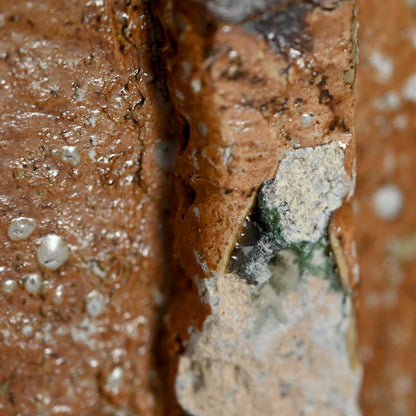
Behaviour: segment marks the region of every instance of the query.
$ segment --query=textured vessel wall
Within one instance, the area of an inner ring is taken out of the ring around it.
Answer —
[[[355,161],[353,84],[356,56],[353,2],[264,2],[254,9],[251,2],[161,2],[157,7],[169,43],[166,59],[170,71],[169,86],[174,104],[183,117],[189,136],[182,147],[175,173],[179,191],[179,206],[174,225],[177,232],[174,237],[174,252],[184,275],[197,284],[201,299],[211,309],[202,325],[195,321],[184,331],[178,321],[180,306],[175,305],[172,319],[168,324],[169,332],[188,339],[182,352],[178,349],[178,372],[172,382],[181,406],[192,415],[253,415],[260,414],[359,415],[357,401],[361,372],[355,351],[355,325],[350,293],[358,278],[351,232],[349,202],[353,192]],[[187,304],[181,316],[190,316]]]
[[[1,174],[0,193],[1,229],[0,289],[0,413],[4,415],[103,415],[152,415],[158,412],[153,391],[154,373],[153,343],[157,330],[157,305],[160,298],[161,269],[160,258],[164,202],[167,198],[166,171],[170,169],[169,154],[171,127],[155,77],[155,43],[152,37],[152,22],[142,2],[121,3],[109,1],[29,1],[0,1],[0,158]]]
[[[352,223],[351,200],[355,184],[355,122],[353,88],[357,55],[354,1],[313,0],[264,0],[260,1],[214,0],[143,1],[83,0],[33,2],[0,1],[0,244],[0,414],[75,415],[217,415],[360,415],[357,401],[362,369],[357,357],[353,297],[358,279]],[[411,78],[402,93],[406,104],[415,101]],[[377,197],[382,199],[398,190],[390,185]],[[380,78],[388,77],[392,68],[382,66]],[[379,66],[383,56],[378,54],[371,65]],[[403,116],[394,121],[403,126]]]
[[[416,322],[416,217],[415,212],[416,154],[415,147],[416,125],[416,10],[414,1],[383,2],[358,0],[359,13],[360,63],[358,67],[356,90],[357,103],[358,170],[356,211],[357,233],[357,248],[362,278],[359,306],[359,329],[360,349],[364,367],[364,376],[361,402],[364,414],[370,416],[382,414],[388,416],[411,415],[416,414],[416,362],[413,358]]]

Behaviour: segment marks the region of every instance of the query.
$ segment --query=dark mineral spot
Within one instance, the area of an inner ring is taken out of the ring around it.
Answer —
[[[333,97],[326,88],[320,92],[319,101],[320,104],[328,104],[332,101]]]
[[[284,9],[278,9],[273,11],[267,12],[259,17],[244,23],[243,26],[247,31],[256,33],[264,37],[271,46],[278,52],[288,55],[292,52],[297,53],[303,53],[309,49],[310,41],[310,37],[305,24],[305,18],[307,13],[313,9],[313,5],[308,3],[298,3],[290,6]]]

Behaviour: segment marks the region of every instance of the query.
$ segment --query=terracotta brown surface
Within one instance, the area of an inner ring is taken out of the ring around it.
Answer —
[[[161,255],[165,202],[170,194],[165,174],[171,169],[170,149],[175,149],[173,122],[164,94],[163,73],[158,72],[156,28],[144,2],[82,1],[74,0],[63,2],[2,1],[0,5],[0,147],[1,275],[0,318],[0,413],[6,415],[46,414],[50,415],[159,414],[160,402],[155,396],[156,382],[154,344],[158,329],[163,270]],[[56,271],[41,266],[35,255],[42,238],[49,233],[62,237],[70,252],[68,260]],[[37,224],[32,234],[23,240],[13,241],[7,234],[13,220],[20,217],[31,217]]]
[[[356,94],[357,98],[358,172],[356,196],[357,250],[361,271],[361,283],[358,314],[360,350],[364,366],[364,376],[361,399],[363,414],[367,416],[378,415],[395,416],[416,414],[416,362],[413,358],[414,343],[416,339],[416,253],[415,240],[416,224],[415,205],[416,162],[415,141],[416,134],[415,113],[416,108],[415,85],[411,80],[415,73],[416,55],[416,25],[414,3],[409,1],[389,2],[365,1],[357,0],[359,11],[360,62],[357,74]],[[377,195],[386,188],[390,192],[386,198],[377,203]]]
[[[163,54],[169,72],[168,85],[174,105],[183,116],[185,136],[174,174],[177,192],[178,208],[174,222],[174,256],[179,264],[178,279],[188,279],[188,287],[193,287],[199,279],[227,272],[229,257],[252,205],[259,186],[276,175],[280,160],[288,149],[338,142],[346,148],[345,167],[350,176],[354,176],[355,141],[353,85],[356,60],[354,10],[352,2],[314,2],[281,2],[265,3],[261,10],[253,9],[249,2],[224,2],[179,1],[161,1],[154,4],[153,9],[164,27],[166,43]],[[189,338],[189,326],[201,327],[205,311],[196,301],[188,302],[193,296],[184,296],[184,285],[177,282],[166,324],[173,365],[169,378],[172,393],[176,375],[176,361],[184,351],[177,342]],[[331,231],[345,265],[343,278],[347,289],[357,284],[356,262],[352,240],[350,207],[347,203],[333,218]],[[199,319],[191,314],[200,311]],[[172,415],[180,411],[171,407]],[[352,351],[355,342],[352,334]]]
[[[258,8],[245,1],[71,1],[63,3],[46,0],[40,3],[3,1],[0,6],[0,170],[1,249],[0,278],[0,410],[6,414],[152,415],[157,414],[182,414],[175,397],[174,386],[178,361],[186,347],[190,326],[200,329],[211,308],[202,302],[200,279],[228,272],[229,257],[262,182],[274,177],[287,150],[336,143],[345,151],[344,166],[349,177],[354,177],[355,143],[353,86],[356,60],[354,7],[351,1],[264,1]],[[329,236],[345,294],[357,284],[350,204],[346,203],[332,217]],[[56,259],[45,266],[40,251],[48,234],[59,235],[70,256],[54,269]],[[355,334],[351,333],[346,367],[359,368],[354,351]],[[19,241],[18,218],[36,227]],[[409,385],[409,378],[402,377],[395,386]],[[357,376],[344,390],[355,389]],[[354,394],[347,395],[354,409]],[[403,118],[393,122],[403,126]],[[324,303],[322,313],[329,313]]]
[[[259,184],[274,176],[284,152],[291,147],[314,146],[337,140],[346,143],[346,169],[351,174],[354,160],[354,118],[351,86],[354,79],[355,51],[353,47],[353,8],[351,2],[344,2],[333,10],[302,3],[288,7],[285,2],[262,12],[271,22],[252,20],[228,21],[227,15],[213,15],[211,25],[199,25],[202,20],[210,21],[210,9],[217,11],[215,3],[191,2],[162,2],[155,7],[168,30],[166,38],[175,40],[166,49],[167,65],[171,75],[169,85],[173,102],[189,125],[189,139],[178,160],[176,171],[191,197],[178,214],[175,228],[189,230],[177,236],[175,253],[188,275],[207,275],[209,270],[225,271],[226,261],[220,262],[225,248],[233,244]],[[294,27],[288,32],[273,23],[273,19],[293,19]],[[283,41],[266,41],[266,30],[275,31],[274,36],[278,37],[279,30],[283,30]],[[301,120],[308,114],[312,114],[312,119],[307,128]],[[233,12],[238,15],[241,5],[236,1]]]

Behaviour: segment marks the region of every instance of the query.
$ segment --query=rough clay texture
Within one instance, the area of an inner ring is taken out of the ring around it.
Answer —
[[[330,216],[341,204],[348,191],[352,191],[351,180],[346,174],[344,167],[344,151],[339,147],[344,145],[335,142],[327,145],[291,150],[287,151],[279,166],[275,179],[275,198],[270,208],[275,207],[279,214],[284,239],[291,243],[299,243],[303,241],[316,242],[324,235],[328,227]]]
[[[186,353],[180,358],[176,387],[178,398],[182,406],[192,415],[258,415],[293,414],[337,416],[359,416],[357,396],[360,376],[353,368],[349,358],[346,339],[351,323],[351,305],[342,292],[330,291],[328,281],[309,274],[302,279],[288,267],[281,271],[280,280],[289,279],[288,285],[293,287],[280,295],[269,285],[264,285],[259,292],[238,276],[230,274],[217,276],[203,282],[206,286],[205,292],[213,313],[206,319],[201,333],[192,333]]]
[[[165,166],[156,164],[153,152],[157,144],[172,137],[172,127],[163,104],[163,97],[154,81],[152,23],[145,6],[140,2],[86,1],[82,0],[29,2],[2,0],[0,4],[0,195],[0,415],[153,415],[159,413],[154,391],[154,338],[157,333],[157,303],[160,299],[161,273],[160,256],[163,221],[163,205],[167,195]],[[45,253],[36,258],[36,252],[46,234],[57,234],[68,247],[70,256],[56,271],[41,266]],[[24,238],[10,238],[16,219],[23,217],[35,219],[35,228],[23,232]]]
[[[356,88],[357,104],[358,159],[357,168],[357,197],[355,205],[357,227],[356,240],[362,280],[360,291],[358,314],[360,349],[364,370],[361,405],[365,416],[406,416],[416,414],[416,361],[414,357],[416,318],[416,195],[415,191],[416,175],[416,156],[415,147],[416,125],[415,115],[416,29],[416,5],[414,1],[380,2],[373,0],[357,0],[359,12],[360,63],[358,67]],[[378,192],[394,188],[384,209],[375,209]],[[387,218],[379,213],[392,212]]]
[[[331,210],[338,206],[354,176],[354,110],[352,90],[356,57],[353,3],[342,1],[325,9],[312,2],[278,2],[275,7],[245,17],[253,11],[233,2],[160,1],[155,8],[165,29],[168,44],[166,58],[169,73],[168,84],[174,104],[183,117],[189,136],[181,149],[175,172],[178,210],[174,222],[175,230],[188,230],[174,234],[174,255],[180,266],[180,277],[188,276],[190,288],[197,284],[202,294],[207,291],[211,310],[203,325],[192,316],[185,327],[184,321],[196,307],[190,308],[186,292],[178,292],[183,286],[176,287],[178,301],[173,300],[166,322],[172,354],[179,361],[178,372],[170,370],[169,379],[175,386],[180,405],[193,415],[228,414],[295,414],[306,411],[308,415],[359,414],[356,403],[360,379],[360,369],[354,354],[354,324],[350,325],[351,313],[349,292],[355,280],[352,234],[345,234],[344,225],[350,226],[350,207],[345,203],[333,217],[330,226],[331,246],[342,270],[345,291],[334,292],[329,281],[307,273],[293,279],[290,269],[280,270],[282,281],[293,289],[276,294],[267,281],[263,286],[252,287],[240,277],[226,272],[230,255],[261,185],[279,174],[279,163],[303,148],[312,149],[320,145],[322,150],[301,150],[331,164],[336,187],[327,194],[335,196],[322,215],[322,224],[327,223]],[[290,184],[289,168],[283,167],[285,184]],[[177,348],[177,341],[189,338],[184,350]],[[240,18],[228,18],[236,10],[242,13]],[[266,319],[265,327],[257,328],[259,321]],[[309,230],[304,239],[316,237]],[[319,334],[311,341],[312,333]]]
[[[306,412],[310,415],[358,415],[355,399],[361,372],[354,355],[354,325],[349,290],[355,276],[348,203],[332,215],[328,237],[341,275],[342,291],[333,289],[330,281],[302,271],[290,251],[282,253],[269,281],[255,288],[239,277],[225,272],[229,257],[261,184],[279,173],[279,161],[302,148],[326,148],[324,160],[335,155],[342,177],[354,178],[354,121],[352,87],[356,60],[353,3],[349,1],[292,1],[262,2],[254,9],[245,1],[107,1],[27,2],[22,0],[0,2],[0,135],[2,180],[0,188],[2,254],[0,268],[0,411],[5,414],[145,415],[182,414],[175,399],[194,414],[264,414]],[[68,249],[54,271],[36,253],[47,234],[59,236],[61,254]],[[163,276],[172,282],[162,338],[157,342],[161,313]],[[168,390],[160,393],[166,376]]]
[[[167,32],[166,38],[172,40],[173,55],[167,47],[166,59],[170,73],[169,84],[174,104],[182,114],[189,129],[189,138],[178,159],[176,173],[181,193],[189,196],[181,198],[175,224],[175,228],[189,230],[175,236],[175,255],[188,276],[209,275],[205,270],[225,271],[229,253],[259,186],[276,175],[279,161],[289,149],[339,142],[346,148],[344,164],[349,177],[353,177],[355,145],[353,139],[354,121],[352,87],[356,53],[354,45],[353,4],[347,0],[330,12],[315,6],[302,18],[305,26],[285,37],[287,44],[281,52],[277,51],[262,33],[253,33],[234,23],[220,23],[206,27],[197,23],[208,16],[202,2],[179,2],[166,1],[157,6]],[[292,37],[303,42],[307,52],[298,53],[290,46]],[[275,8],[267,14],[285,15],[286,9]],[[312,121],[305,124],[305,117],[312,114]]]

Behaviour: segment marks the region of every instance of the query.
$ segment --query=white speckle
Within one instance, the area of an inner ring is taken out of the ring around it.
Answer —
[[[403,97],[407,100],[412,102],[416,102],[416,74],[415,72],[412,76],[407,79],[403,87],[402,91]]]
[[[352,270],[353,280],[353,284],[355,285],[359,283],[360,283],[360,268],[358,263],[355,263]]]
[[[399,95],[395,92],[394,91],[390,91],[385,94],[376,100],[374,101],[373,105],[375,109],[382,111],[393,111],[398,110],[401,104],[401,100]]]
[[[227,147],[222,148],[222,158],[224,166],[227,166],[231,157],[231,147],[227,146]]]
[[[64,162],[69,163],[75,166],[79,164],[81,160],[80,154],[75,146],[64,146],[61,153],[61,160]]]
[[[194,150],[190,156],[191,161],[192,159],[193,167],[197,170],[199,169],[199,165],[198,160],[196,154],[197,154],[197,150],[195,150],[195,152]]]
[[[201,80],[199,79],[193,79],[191,82],[191,87],[194,93],[196,93],[200,92],[201,88]]]
[[[289,48],[289,56],[294,59],[298,58],[301,54],[301,52],[293,48]]]
[[[215,277],[207,278],[203,278],[201,279],[196,276],[194,278],[198,291],[199,296],[201,300],[205,303],[210,305],[212,312],[216,313],[218,305],[220,299],[216,296],[217,288],[216,281]]]
[[[13,293],[16,287],[16,283],[14,280],[10,279],[4,281],[3,286],[3,292],[6,293]]]
[[[148,83],[152,82],[154,78],[152,74],[147,72],[142,72],[141,74],[141,78],[144,82]]]
[[[403,207],[404,203],[404,197],[402,192],[396,185],[390,184],[382,187],[377,190],[373,197],[373,207],[374,211],[378,217],[384,220],[393,220],[397,218],[401,211]]]
[[[48,174],[49,178],[51,178],[52,179],[57,177],[59,173],[59,170],[55,169],[53,169],[49,171]]]
[[[75,102],[81,102],[85,97],[85,91],[80,88],[76,90],[73,95],[73,100],[74,98]]]
[[[57,405],[53,406],[52,410],[52,414],[66,414],[70,415],[73,414],[73,409],[72,407],[68,405],[64,405],[60,404],[61,405]]]
[[[394,70],[394,63],[390,58],[378,51],[374,51],[370,57],[370,63],[373,68],[377,71],[378,80],[383,83],[389,80],[393,74]]]
[[[315,114],[311,113],[304,113],[301,118],[303,127],[306,128],[310,127],[311,124],[316,118]]]
[[[167,172],[171,172],[174,168],[176,163],[177,153],[177,143],[173,141],[165,141],[159,140],[155,145],[153,149],[153,158],[157,165],[163,170]]]
[[[9,225],[7,234],[10,239],[14,241],[24,240],[30,236],[33,232],[36,227],[36,222],[33,218],[21,217],[13,220]]]
[[[91,259],[91,271],[97,276],[104,279],[107,275],[107,271],[102,269],[99,265],[97,261],[98,260],[93,259],[92,261]]]
[[[0,332],[6,340],[10,337],[10,331],[6,329],[2,329],[4,330],[0,330]]]
[[[56,288],[55,293],[53,300],[53,301],[55,305],[61,305],[63,302],[63,287],[64,286],[60,285]]]
[[[124,349],[120,348],[114,348],[111,353],[113,361],[117,364],[121,362],[121,358],[126,354],[126,351]]]
[[[394,118],[393,123],[394,126],[397,130],[402,131],[406,129],[408,125],[408,120],[406,115],[404,114],[399,114]]]
[[[185,98],[183,93],[181,91],[177,90],[175,90],[175,94],[178,99],[182,101]]]
[[[40,265],[48,269],[53,270],[57,270],[68,260],[69,256],[69,250],[67,246],[62,237],[58,236],[54,234],[49,234],[41,238],[41,243],[37,250],[37,259]]]
[[[37,274],[30,274],[23,277],[24,281],[24,286],[27,291],[28,292],[33,295],[37,295],[41,292],[42,288],[42,281],[41,277]]]
[[[106,380],[106,387],[112,394],[117,395],[120,391],[123,379],[123,370],[120,366],[116,366],[111,372],[108,376]]]
[[[87,318],[86,317],[83,321],[78,324],[71,326],[71,336],[74,342],[82,343],[88,346],[93,351],[95,347],[95,341],[96,340],[89,338],[97,333],[97,329],[94,323]]]
[[[235,59],[239,58],[239,56],[238,52],[235,50],[231,50],[228,54],[229,59],[232,60],[237,60]]]
[[[200,257],[196,249],[194,247],[193,251],[194,255],[198,265],[199,265],[204,272],[208,273],[209,271],[209,270],[208,266],[206,262],[201,261]]]
[[[33,333],[33,329],[31,325],[25,325],[24,327],[23,325],[22,332],[25,336],[30,337]]]
[[[194,213],[196,218],[199,220],[200,218],[200,211],[198,207],[194,207],[193,210]]]
[[[104,297],[101,294],[94,290],[87,295],[86,302],[86,309],[89,315],[94,318],[100,315],[105,312],[106,306]]]
[[[92,115],[86,119],[85,124],[86,125],[90,125],[94,128],[96,127],[96,123],[98,118],[98,115],[96,114],[94,114]],[[99,113],[95,111],[94,113]]]
[[[198,122],[197,129],[198,127],[198,131],[203,137],[207,137],[206,136],[208,132],[208,129],[205,123],[201,122]]]
[[[96,368],[97,368],[99,364],[99,361],[95,359],[92,359],[87,363],[91,366],[89,367]]]
[[[93,161],[95,162],[96,160],[96,151],[94,150],[90,150],[88,153],[89,158]]]
[[[345,150],[346,150],[347,146],[348,148],[348,143],[344,143],[340,141],[338,141],[338,146],[339,144],[340,149]]]
[[[68,327],[64,326],[61,326],[56,329],[56,334],[59,335],[64,336],[69,334],[69,330]]]
[[[154,296],[154,302],[156,306],[160,306],[159,307],[164,305],[166,301],[165,296],[161,291],[155,291]]]
[[[124,183],[128,185],[129,184],[133,183],[134,179],[134,176],[132,175],[127,175],[124,180]]]

